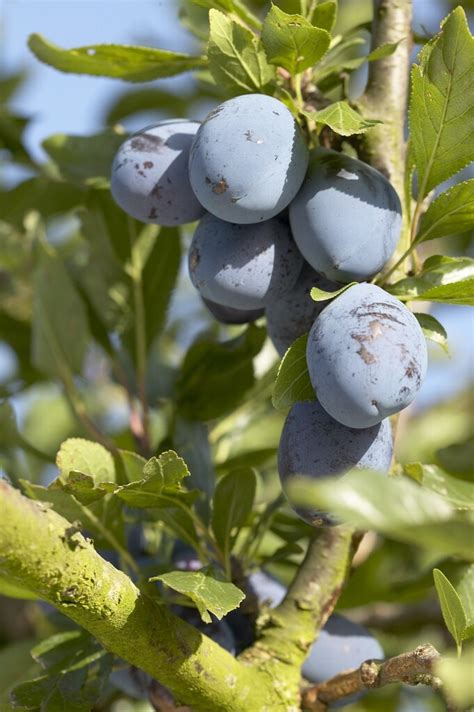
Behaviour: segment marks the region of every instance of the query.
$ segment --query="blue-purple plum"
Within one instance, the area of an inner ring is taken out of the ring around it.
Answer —
[[[305,477],[311,482],[323,477],[342,476],[354,467],[374,470],[378,472],[387,472],[390,466],[393,448],[390,423],[387,419],[369,428],[359,429],[349,428],[332,419],[317,401],[295,403],[288,414],[280,439],[278,454],[278,466],[282,488],[292,504],[289,488],[294,477]],[[294,505],[295,510],[300,517],[312,525],[330,525],[336,523],[329,513]]]
[[[196,122],[176,119],[148,127],[126,139],[119,149],[113,161],[111,180],[111,192],[116,203],[129,215],[143,222],[167,226],[183,225],[199,219],[205,212],[195,196],[189,181],[188,166],[190,147],[200,124]]]
[[[208,310],[218,322],[228,325],[236,325],[254,322],[256,320],[263,316],[266,310],[262,309],[248,310],[236,309],[219,304],[208,299],[202,298],[202,300]]]
[[[362,663],[371,659],[383,660],[385,656],[382,648],[378,641],[370,634],[368,630],[338,614],[333,614],[328,620],[311,649],[308,657],[302,667],[302,676],[312,683],[317,684],[324,682],[345,671],[359,668]],[[364,695],[364,692],[343,698],[329,707],[336,708],[351,704]]]
[[[189,269],[191,280],[202,297],[234,309],[253,310],[264,307],[293,287],[302,268],[303,260],[295,245],[289,228],[284,221],[276,218],[260,223],[245,225],[226,222],[208,213],[200,221],[194,234],[189,253]]]
[[[250,574],[248,581],[250,588],[256,596],[260,604],[266,604],[272,609],[282,602],[286,594],[286,587],[273,577],[264,571],[260,570]]]
[[[283,103],[272,97],[260,94],[247,94],[230,99],[211,111],[198,130],[191,149],[189,168],[191,185],[199,201],[207,210],[223,220],[243,224],[254,223],[270,219],[282,211],[292,200],[302,184],[308,163],[308,151],[301,131],[290,112]]]
[[[396,191],[387,179],[374,168],[358,160],[334,151],[319,149],[312,154],[307,175],[301,189],[290,206],[290,221],[295,241],[306,260],[318,271],[330,279],[343,282],[366,280],[381,270],[393,253],[399,238],[401,226],[401,205]]]
[[[351,428],[367,428],[408,406],[413,400],[423,381],[427,367],[427,350],[425,338],[418,322],[411,312],[397,299],[375,285],[360,284],[349,288],[327,306],[316,319],[309,335],[307,347],[307,363],[311,381],[321,405],[337,421]]]
[[[294,286],[279,298],[271,302],[265,310],[268,334],[278,352],[282,357],[296,339],[309,331],[318,315],[328,302],[315,302],[310,295],[312,287],[317,287],[326,291],[335,291],[340,287],[319,274],[306,262]]]

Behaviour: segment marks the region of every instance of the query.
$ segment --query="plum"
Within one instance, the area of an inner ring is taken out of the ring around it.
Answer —
[[[234,309],[252,310],[261,309],[293,287],[301,270],[303,261],[291,236],[290,229],[284,221],[276,218],[260,223],[245,225],[236,224],[224,221],[208,213],[200,221],[194,234],[189,253],[189,269],[192,282],[202,297]]]
[[[255,595],[260,604],[264,603],[273,608],[280,604],[286,595],[286,588],[276,579],[264,571],[262,570],[251,573],[248,580],[250,588]]]
[[[327,304],[327,302],[315,302],[310,295],[311,288],[315,286],[327,291],[336,291],[339,286],[318,274],[308,263],[304,263],[301,273],[292,289],[270,303],[265,310],[268,334],[281,357],[296,339],[309,331],[318,315]]]
[[[371,659],[384,659],[384,652],[378,641],[363,627],[338,614],[332,614],[313,645],[307,658],[302,667],[302,675],[309,681],[316,684],[321,683],[347,670],[356,669],[365,661]],[[342,707],[353,702],[362,697],[364,692],[341,699],[330,708]]]
[[[359,284],[348,289],[330,303],[316,319],[309,335],[307,347],[307,363],[311,381],[322,407],[335,419],[346,426],[354,428],[367,428],[408,406],[413,400],[423,381],[427,367],[427,348],[422,330],[413,314],[397,299],[375,285]]]
[[[307,176],[299,192],[290,207],[290,222],[295,241],[306,260],[318,271],[330,279],[343,282],[366,280],[381,270],[394,251],[399,238],[401,226],[401,204],[395,189],[382,174],[370,166],[354,158],[330,150],[318,149],[312,153]]]
[[[129,215],[143,222],[169,226],[182,225],[199,219],[205,211],[196,198],[189,182],[188,165],[190,147],[199,126],[197,122],[175,119],[147,127],[126,139],[119,149],[113,161],[111,181],[111,192],[116,203]]]
[[[274,217],[289,205],[299,189],[305,176],[309,154],[301,131],[289,110],[278,99],[260,94],[246,94],[226,101],[210,112],[198,131],[192,145],[189,163],[189,170],[191,185],[199,201],[207,210],[223,220],[243,224],[256,223]]]
[[[206,307],[216,320],[223,324],[230,325],[246,324],[254,321],[263,316],[265,312],[263,308],[261,309],[249,310],[235,309],[221,305],[208,299],[202,298],[202,300]]]
[[[280,440],[278,454],[278,467],[283,490],[288,497],[288,488],[293,476],[306,477],[310,480],[333,476],[341,476],[353,468],[365,468],[387,473],[390,466],[393,450],[391,429],[389,421],[385,420],[371,427],[362,429],[349,428],[340,424],[328,415],[317,401],[296,403],[291,409],[286,419]],[[329,513],[298,507],[293,507],[300,517],[313,525],[334,524],[335,520]]]

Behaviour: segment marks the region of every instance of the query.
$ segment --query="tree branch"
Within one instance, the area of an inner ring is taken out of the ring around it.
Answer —
[[[369,660],[363,663],[359,669],[345,672],[325,682],[307,689],[303,694],[303,708],[309,712],[325,712],[327,706],[344,697],[369,689],[379,688],[392,683],[402,683],[410,685],[426,684],[437,690],[441,687],[441,680],[432,674],[435,663],[440,659],[440,655],[434,647],[428,644],[417,647],[414,651],[401,654],[385,661]]]
[[[411,24],[412,18],[412,0],[374,0],[374,15],[372,29],[372,50],[385,43],[401,42],[392,55],[370,63],[367,88],[364,94],[356,103],[366,118],[380,119],[384,122],[369,130],[360,140],[359,146],[361,157],[384,174],[394,186],[401,200],[403,211],[403,223],[401,239],[394,257],[394,262],[405,251],[409,243],[409,224],[404,185],[406,144],[404,135],[408,98],[410,57],[412,46]]]
[[[180,618],[171,613],[168,607],[143,595],[129,578],[100,557],[89,540],[85,539],[70,523],[45,504],[29,500],[5,482],[0,481],[0,573],[38,595],[91,633],[107,649],[165,684],[179,700],[205,712],[243,712],[266,709],[283,710],[280,699],[267,676],[244,665],[217,644]]]
[[[339,596],[348,572],[354,551],[359,542],[359,537],[355,536],[352,528],[343,525],[318,529],[310,543],[306,556],[289,588],[285,599],[279,606],[265,614],[258,622],[259,631],[256,643],[239,657],[262,670],[268,670],[273,677],[278,677],[281,694],[291,696],[300,685],[300,668],[318,632],[332,612]]]

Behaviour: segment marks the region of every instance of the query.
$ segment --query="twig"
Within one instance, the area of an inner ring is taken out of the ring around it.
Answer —
[[[302,699],[302,708],[310,712],[325,712],[327,706],[347,696],[369,689],[379,688],[394,683],[402,683],[410,685],[425,684],[438,691],[442,683],[433,673],[434,664],[441,658],[439,652],[429,644],[418,646],[415,650],[394,657],[385,661],[369,660],[363,663],[358,669],[345,672],[338,675],[323,683],[310,687],[303,692]]]

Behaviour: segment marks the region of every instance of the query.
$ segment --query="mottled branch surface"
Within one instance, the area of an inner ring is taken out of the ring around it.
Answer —
[[[48,505],[29,500],[5,482],[0,481],[0,574],[34,592],[91,633],[105,648],[148,673],[169,688],[178,700],[204,712],[237,712],[286,710],[266,673],[247,667],[206,636],[170,612],[169,608],[143,595],[129,578],[99,556],[91,544],[72,524],[52,510]]]
[[[379,688],[394,683],[402,683],[410,685],[425,684],[437,689],[441,686],[441,682],[433,673],[434,664],[440,659],[440,655],[434,647],[428,644],[417,647],[414,651],[402,654],[384,661],[370,660],[365,662],[357,669],[343,673],[325,682],[307,689],[303,694],[303,708],[309,712],[325,712],[327,706],[348,695],[352,695],[367,689]]]

